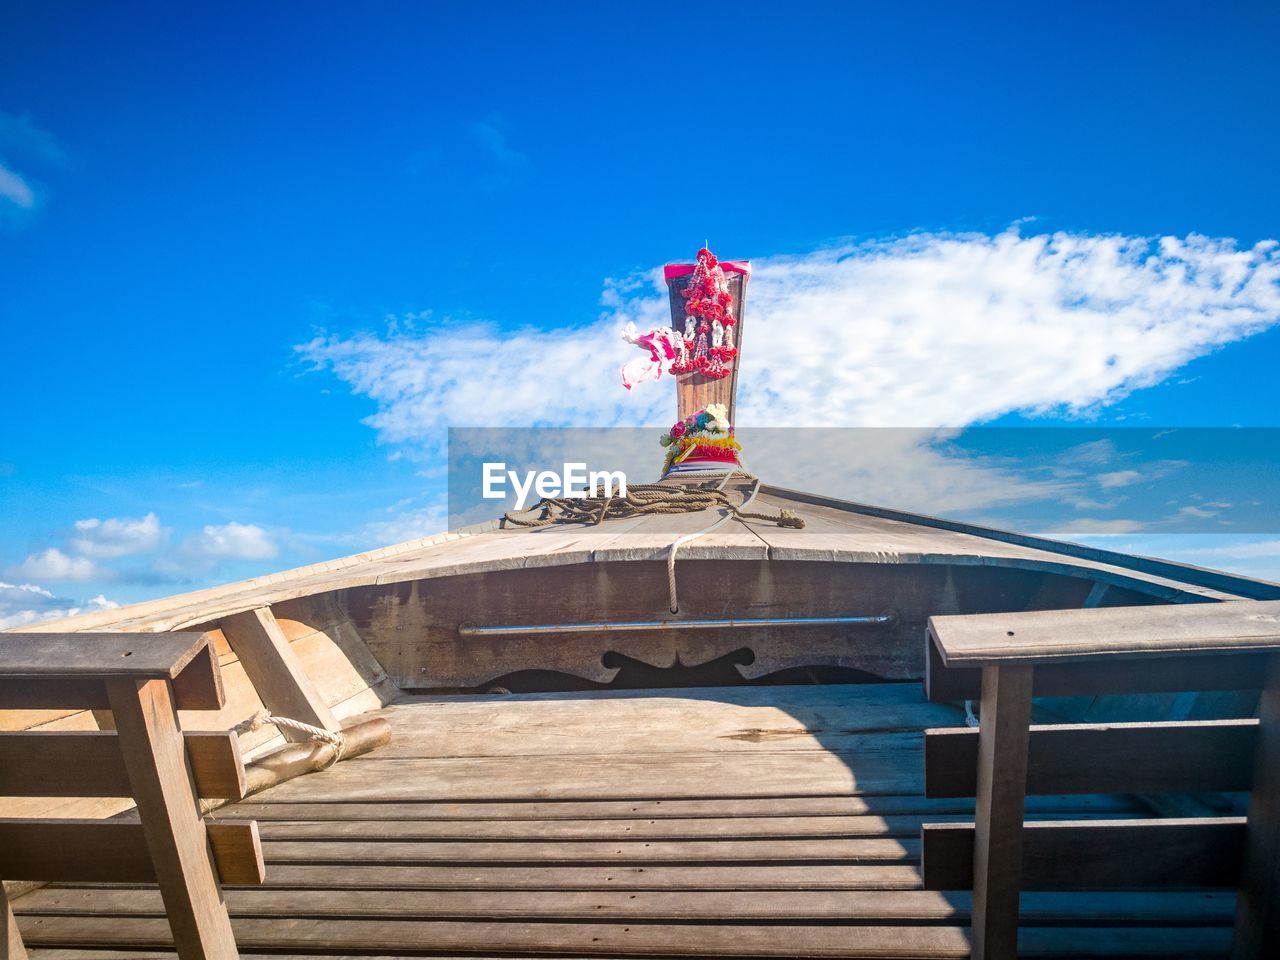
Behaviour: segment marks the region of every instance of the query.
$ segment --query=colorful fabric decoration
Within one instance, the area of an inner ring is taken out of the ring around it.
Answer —
[[[724,272],[714,254],[707,247],[699,250],[691,279],[681,292],[686,301],[683,337],[687,356],[675,360],[670,369],[672,374],[700,373],[708,379],[720,379],[729,375],[732,361],[736,354],[733,331],[736,321],[731,311],[732,298]]]
[[[668,327],[657,328],[641,336],[633,323],[627,323],[622,332],[622,337],[625,341],[649,351],[649,359],[638,358],[627,363],[621,369],[622,383],[628,391],[636,384],[657,380],[661,377],[664,361],[669,362],[678,359],[684,346],[682,339]]]
[[[649,358],[633,360],[624,365],[621,372],[623,385],[629,390],[636,384],[660,379],[665,364],[672,375],[700,373],[705,379],[721,379],[732,373],[732,363],[737,354],[735,331],[737,321],[732,312],[733,299],[725,273],[726,269],[748,276],[746,263],[721,264],[708,248],[698,251],[696,264],[666,268],[668,283],[676,276],[690,275],[690,280],[681,292],[685,300],[682,330],[660,327],[640,336],[633,323],[628,323],[621,334],[624,340],[649,352]]]
[[[734,464],[738,462],[737,454],[743,449],[733,435],[733,428],[728,419],[728,410],[724,404],[710,404],[705,408],[677,422],[660,439],[660,443],[668,450],[662,472],[664,476],[675,466],[691,459],[721,463]]]

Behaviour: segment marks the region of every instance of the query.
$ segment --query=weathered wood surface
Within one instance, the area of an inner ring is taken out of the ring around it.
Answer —
[[[896,612],[897,622],[889,625],[772,627],[726,630],[660,630],[595,635],[460,637],[458,626],[468,621],[487,626],[527,623],[662,620],[670,617],[665,550],[648,547],[638,534],[624,533],[605,539],[627,553],[627,563],[600,562],[603,545],[592,553],[597,562],[496,571],[345,590],[340,595],[359,631],[394,679],[406,688],[479,686],[511,672],[530,669],[557,671],[599,683],[614,681],[618,667],[603,654],[616,653],[653,666],[701,665],[734,653],[730,675],[757,678],[788,668],[823,666],[853,669],[880,679],[916,679],[923,669],[925,624],[930,614],[986,611],[1023,606],[1079,606],[1088,590],[1087,580],[1029,570],[970,564],[846,562],[763,560],[758,538],[731,564],[697,557],[696,542],[682,552],[676,568],[682,618],[826,616]],[[692,530],[703,520],[687,515],[678,520]]]
[[[1237,933],[1233,948],[1233,960],[1255,960],[1280,954],[1280,655],[1272,654],[1266,671],[1264,688],[1258,711],[1260,728],[1256,753],[1254,759],[1256,776],[1249,802],[1248,817],[1248,835],[1237,917]]]
[[[10,900],[4,888],[3,883],[0,883],[0,960],[27,960],[27,952],[14,914],[11,907]]]
[[[390,739],[390,728],[384,719],[374,717],[343,726],[343,741],[340,755],[338,745],[321,742],[295,743],[279,749],[246,766],[244,770],[244,793],[253,794],[302,775],[327,769],[340,759],[353,759],[385,745]]]
[[[236,938],[247,948],[309,953],[354,951],[364,955],[430,949],[437,954],[458,951],[471,954],[523,956],[548,952],[579,956],[638,956],[951,958],[965,960],[970,956],[969,938],[961,927],[926,925],[861,926],[857,925],[721,924],[589,923],[509,921],[380,920],[376,923],[329,918],[245,919],[235,921]],[[1175,928],[1121,927],[1100,928],[1044,927],[1020,931],[1020,957],[1220,957],[1230,944],[1230,931],[1225,928]],[[41,917],[22,921],[24,933],[36,944],[78,946],[88,940],[134,948],[164,947],[169,943],[167,926],[162,919],[122,918],[105,928],[98,917]]]
[[[1109,931],[1093,931],[1078,929],[1032,928],[1021,939],[1023,956],[1029,957],[1118,958],[1157,957],[1175,955],[1181,958],[1213,958],[1222,956],[1224,937],[1222,931],[1201,929],[1158,931],[1153,935],[1150,930],[1136,929]],[[104,960],[93,951],[71,948],[50,948],[33,951],[32,956],[42,960]],[[172,960],[173,954],[162,949],[146,950],[111,950],[111,960]],[[328,960],[402,960],[403,956],[336,951],[323,954]],[[850,952],[848,956],[873,957],[964,957],[968,955],[948,952],[943,954],[901,953],[894,949],[887,952]],[[306,954],[290,953],[247,953],[244,960],[297,960]],[[464,955],[476,960],[494,955],[482,949],[461,955],[455,951],[452,960]],[[530,954],[508,954],[515,960],[529,960]],[[598,956],[602,951],[590,951],[587,956]],[[1064,954],[1074,942],[1076,950]],[[1106,942],[1106,934],[1111,934],[1111,943]]]
[[[711,822],[733,819],[839,817],[882,815],[973,813],[972,798],[926,798],[920,795],[857,795],[765,797],[733,797],[706,799],[654,800],[514,801],[367,803],[292,802],[277,800],[274,793],[245,800],[219,815],[266,820],[313,820],[328,821],[388,819],[404,820],[485,821],[533,821],[540,822],[644,819],[675,819]],[[1146,809],[1130,798],[1090,795],[1027,797],[1028,813],[1049,814],[1058,810],[1086,811],[1097,815],[1118,815]]]
[[[344,863],[339,870],[333,865],[271,863],[266,884],[284,888],[409,890],[686,891],[709,890],[738,891],[811,890],[921,890],[920,870],[914,860],[858,864],[788,863],[754,864],[745,862],[686,865],[645,864],[579,865],[575,863],[522,863],[517,865],[449,864],[427,866],[372,863]]]
[[[859,743],[867,736],[963,724],[963,713],[951,706],[923,703],[917,682],[854,685],[698,688],[674,691],[612,691],[466,697],[405,697],[379,715],[389,718],[398,733],[379,755],[380,760],[464,756],[526,756],[585,753],[653,753],[657,744],[663,752],[728,752],[821,751]]]
[[[148,851],[143,826],[135,820],[105,820],[47,819],[43,820],[0,820],[0,873],[11,879],[81,882],[155,883],[158,874]],[[255,883],[261,881],[263,857],[256,826],[251,822],[206,823],[200,834],[207,834],[219,876],[229,883]]]
[[[1257,720],[1210,721],[1118,724],[1084,724],[1031,727],[1025,791],[1038,794],[1248,791],[1252,784],[1258,729]],[[925,796],[934,797],[975,796],[977,788],[979,730],[958,728],[925,732]]]
[[[869,837],[917,838],[923,822],[972,821],[972,811],[960,813],[926,813],[896,816],[730,817],[703,817],[682,819],[538,820],[468,820],[462,821],[405,819],[266,821],[259,825],[265,841],[306,839],[315,840],[587,840],[606,841],[671,840],[847,839]],[[1052,811],[1030,816],[1055,819],[1058,814]],[[1082,817],[1111,817],[1115,814],[1081,814]]]
[[[221,619],[220,627],[230,646],[234,650],[267,709],[273,714],[329,730],[339,730],[338,722],[316,689],[301,661],[296,655],[269,608],[259,608]],[[309,739],[307,734],[284,727],[281,732],[287,740],[296,741]]]
[[[1015,960],[1017,953],[1018,910],[1023,864],[1022,837],[1033,668],[1026,667],[984,667],[983,674],[975,799],[975,824],[972,847],[972,885],[973,895],[972,942],[973,960]]]
[[[1037,696],[1070,696],[1120,693],[1129,694],[1195,691],[1234,691],[1258,689],[1264,676],[1268,653],[1237,653],[1226,656],[1166,657],[1154,656],[1132,659],[1087,660],[1046,664],[1036,668],[1032,692]],[[927,646],[925,684],[928,698],[936,703],[978,698],[981,687],[981,667],[946,667],[936,644],[930,639]]]
[[[0,707],[10,710],[75,710],[107,708],[110,700],[104,684],[116,678],[170,680],[174,699],[182,710],[216,710],[224,704],[224,694],[217,662],[209,636],[202,633],[178,633],[159,636],[127,636],[119,634],[80,634],[0,633]]]
[[[339,764],[322,775],[291,781],[272,789],[278,799],[380,802],[446,800],[588,799],[597,797],[697,799],[739,792],[747,796],[829,795],[844,792],[907,794],[923,792],[922,735],[918,733],[888,734],[873,752],[855,754],[785,751],[712,755],[700,752],[654,755],[620,755],[611,754],[526,757],[516,764],[509,757],[480,757],[382,761],[374,770],[366,767],[377,761],[360,758]]]
[[[1247,834],[1244,817],[1078,822],[1028,822],[1023,829],[1023,855],[1021,865],[1024,887],[1029,890],[1095,889],[1108,890],[1131,887],[1234,887],[1239,879]],[[974,850],[975,829],[972,824],[928,824],[923,831],[923,882],[927,889],[960,889],[970,884],[976,868]]]
[[[69,732],[42,731],[0,734],[0,796],[67,797],[132,797],[132,789],[116,731]],[[238,799],[245,795],[245,776],[237,737],[232,731],[215,732],[189,732],[182,735],[198,795],[203,798]]]
[[[236,917],[344,916],[353,918],[424,919],[523,919],[687,921],[716,917],[726,921],[777,920],[858,923],[968,923],[971,897],[967,892],[918,890],[816,891],[772,890],[765,896],[743,896],[741,891],[630,892],[618,890],[560,891],[440,890],[425,898],[420,892],[250,888],[227,891],[228,906]],[[1232,892],[1129,892],[1089,893],[1031,893],[1023,895],[1023,916],[1028,926],[1087,920],[1102,925],[1222,926],[1231,924],[1235,904]],[[135,917],[164,916],[163,902],[156,891],[148,889],[73,889],[51,887],[30,894],[20,902],[22,916],[89,916],[107,914]]]
[[[123,636],[117,633],[0,633],[0,676],[31,679],[90,678],[174,679],[208,644],[208,639],[203,633],[178,633],[155,636]]]
[[[161,679],[140,680],[125,678],[107,680],[107,690],[123,759],[141,822],[141,832],[164,900],[174,943],[183,960],[235,960],[238,953],[214,865],[209,854],[210,840],[200,817],[197,791],[189,767],[169,681]]]
[[[922,727],[960,720],[956,710],[923,701],[917,684],[467,698],[413,697],[380,712],[394,730],[389,747],[270,789],[215,814],[223,827],[259,815],[266,885],[225,891],[241,950],[294,955],[583,956],[967,956],[970,896],[922,890],[916,829],[921,822],[971,816],[973,800],[921,796]],[[1210,956],[1227,950],[1232,896],[1166,891],[1148,894],[1028,894],[1020,947],[1026,956]],[[76,960],[74,949],[90,945],[117,959],[169,943],[155,890],[58,886],[16,900],[18,920],[38,956]],[[1082,795],[1030,798],[1028,819],[1135,817],[1140,808],[1130,799]]]
[[[1280,601],[1240,601],[1231,603],[1166,605],[1135,608],[1106,608],[990,614],[979,616],[941,616],[930,618],[930,631],[947,666],[983,666],[991,664],[1052,664],[1093,657],[1131,658],[1243,653],[1280,649]]]

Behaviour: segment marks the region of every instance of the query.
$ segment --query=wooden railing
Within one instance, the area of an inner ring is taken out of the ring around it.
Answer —
[[[937,617],[930,619],[926,687],[929,700],[981,699],[980,729],[929,730],[925,737],[925,794],[938,797],[975,796],[974,823],[925,825],[922,832],[922,870],[927,889],[973,889],[972,954],[974,960],[1016,958],[1019,899],[1022,889],[1114,889],[1138,887],[1237,887],[1239,892],[1233,951],[1236,960],[1280,957],[1280,602],[1237,601],[1211,604]],[[1257,720],[1031,726],[1032,696],[1262,689]],[[1186,792],[1251,790],[1248,816],[1110,821],[1024,822],[1024,794]]]
[[[0,797],[133,797],[138,817],[106,820],[40,819],[0,819],[0,880],[158,883],[179,957],[183,960],[234,960],[238,955],[220,883],[261,884],[265,870],[255,821],[204,823],[199,799],[239,799],[245,794],[245,774],[235,733],[182,733],[176,710],[217,710],[225,704],[217,660],[206,635],[194,633],[164,634],[0,634],[0,709],[79,709],[110,710],[114,731],[0,733]],[[0,960],[22,960],[26,955],[7,897],[0,886]]]

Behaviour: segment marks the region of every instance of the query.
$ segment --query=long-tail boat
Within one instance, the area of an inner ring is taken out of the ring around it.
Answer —
[[[705,249],[694,264],[668,266],[673,326],[630,339],[651,353],[626,373],[632,382],[675,372],[679,409],[658,491],[684,512],[649,514],[638,496],[626,517],[586,528],[544,509],[535,525],[498,522],[210,589],[0,633],[0,866],[5,885],[4,957],[63,960],[268,956],[673,957],[1280,957],[1280,585],[1228,573],[775,487],[742,471],[733,426],[749,263],[720,263]]]

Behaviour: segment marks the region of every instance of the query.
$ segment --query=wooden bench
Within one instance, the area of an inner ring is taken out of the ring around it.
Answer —
[[[1239,887],[1233,954],[1236,960],[1280,957],[1280,602],[1239,601],[1208,604],[935,617],[929,621],[926,692],[933,702],[981,698],[980,728],[925,731],[925,790],[932,797],[976,796],[975,823],[924,825],[922,832],[922,873],[927,889],[973,889],[972,956],[977,960],[1016,958],[1019,898],[1022,889],[1110,889],[1142,887]],[[1258,719],[1216,721],[1032,726],[1032,696],[1262,689]],[[1170,791],[1251,791],[1248,816],[1110,821],[1024,822],[1024,794],[1155,793]]]
[[[245,775],[235,732],[181,732],[176,710],[217,710],[225,704],[218,664],[208,637],[197,633],[161,634],[0,634],[0,709],[109,709],[116,730],[84,732],[25,732],[0,734],[0,797],[133,797],[137,819],[0,819],[0,878],[10,880],[158,883],[178,954],[184,960],[234,960],[238,955],[220,883],[261,884],[265,872],[256,822],[204,823],[199,799],[239,799],[245,795]],[[27,956],[7,897],[0,885],[0,960],[21,960]]]

